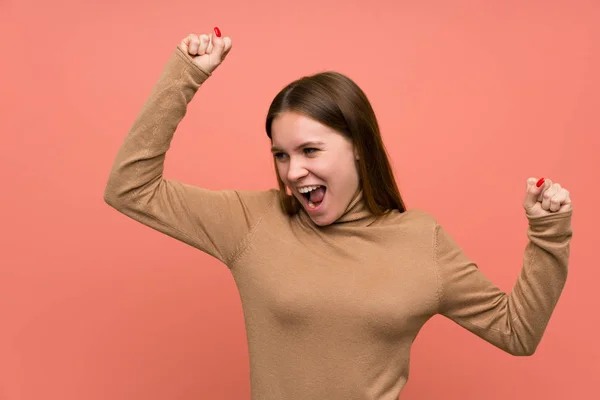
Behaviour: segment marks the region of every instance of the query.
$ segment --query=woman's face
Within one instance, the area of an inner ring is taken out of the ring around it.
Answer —
[[[359,177],[357,165],[357,156],[351,140],[334,130],[304,115],[292,112],[283,112],[274,119],[271,126],[273,153],[280,178],[302,205],[316,225],[323,226],[333,223],[344,213],[359,188]]]

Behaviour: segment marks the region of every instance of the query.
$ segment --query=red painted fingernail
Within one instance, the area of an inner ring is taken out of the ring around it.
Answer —
[[[537,187],[540,187],[545,182],[545,178],[541,178],[536,184]]]
[[[214,30],[217,37],[221,37],[221,33],[218,27],[215,27]]]

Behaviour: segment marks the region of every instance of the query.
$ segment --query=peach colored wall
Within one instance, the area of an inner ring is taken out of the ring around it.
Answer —
[[[272,96],[291,79],[325,69],[336,69],[351,76],[367,92],[377,112],[403,195],[411,207],[419,207],[435,214],[491,279],[509,292],[519,272],[527,225],[521,206],[527,176],[547,176],[571,190],[575,210],[571,270],[568,283],[536,355],[517,359],[496,349],[440,316],[430,320],[414,344],[411,375],[402,399],[596,399],[600,369],[598,294],[598,190],[600,2],[594,1],[327,1],[323,0],[285,1],[36,1],[3,0],[0,4],[0,127],[2,154],[0,161],[1,244],[0,265],[0,400],[249,399],[249,379],[243,318],[235,286],[226,269],[210,257],[121,216],[103,202],[103,190],[114,155],[175,45],[189,32],[209,32],[215,24],[235,42],[230,56],[195,98],[167,157],[167,177],[213,188],[264,188],[275,185],[263,119]]]

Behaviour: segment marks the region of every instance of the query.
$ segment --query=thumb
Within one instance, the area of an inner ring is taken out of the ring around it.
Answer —
[[[534,206],[538,201],[540,195],[545,188],[545,184],[546,182],[545,178],[538,179],[532,177],[527,180],[527,192],[524,202],[523,200],[523,205],[527,211]]]

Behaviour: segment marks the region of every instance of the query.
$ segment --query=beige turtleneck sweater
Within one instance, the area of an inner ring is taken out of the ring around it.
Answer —
[[[435,314],[444,315],[488,342],[514,355],[531,355],[538,345],[565,283],[571,235],[571,212],[529,219],[528,242],[524,254],[522,271],[512,292],[507,295],[489,281],[431,215],[418,209],[374,218],[363,205],[360,195],[356,197],[340,220],[330,226],[317,227],[303,211],[291,218],[282,211],[276,189],[264,191],[209,190],[163,178],[163,163],[175,131],[196,91],[209,76],[199,68],[177,47],[119,150],[105,190],[105,201],[123,214],[215,257],[229,267],[240,293],[247,332],[251,373],[251,393],[254,400],[356,399],[391,400],[397,398],[407,380],[411,345],[423,324]]]

